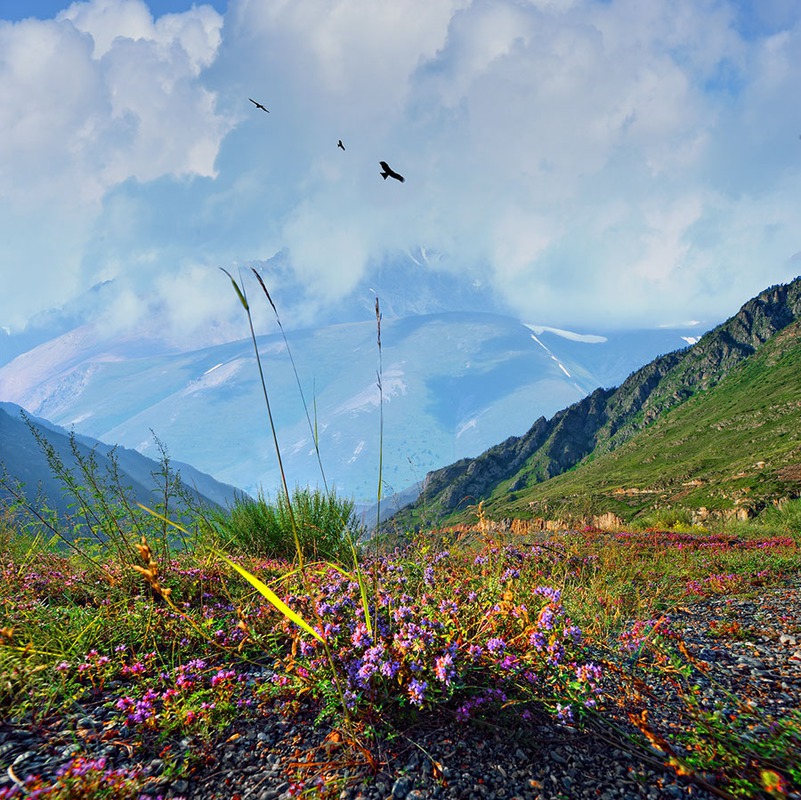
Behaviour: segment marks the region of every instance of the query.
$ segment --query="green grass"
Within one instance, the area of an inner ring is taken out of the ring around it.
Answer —
[[[521,482],[521,474],[501,486],[485,504],[486,513],[493,517],[573,519],[611,512],[629,524],[641,519],[689,519],[702,508],[721,519],[755,514],[801,494],[801,402],[798,395],[801,359],[801,324],[796,323],[781,332],[712,389],[698,394],[669,411],[617,449],[589,457],[568,472],[540,483],[510,492],[510,485]]]
[[[261,493],[256,500],[242,496],[230,509],[210,512],[209,521],[219,537],[221,546],[228,551],[262,557],[292,559],[296,547],[293,535],[287,500],[284,494],[279,494],[275,503],[270,503]],[[333,491],[327,494],[297,487],[291,498],[299,540],[305,554],[312,559],[326,559],[347,563],[351,563],[351,551],[349,541],[359,541],[364,531],[356,515],[353,501],[338,498]]]

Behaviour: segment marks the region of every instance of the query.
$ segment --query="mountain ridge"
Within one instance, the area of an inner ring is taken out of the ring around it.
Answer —
[[[600,389],[549,418],[539,417],[523,437],[511,437],[473,459],[464,459],[427,474],[420,497],[405,513],[413,515],[424,508],[430,513],[448,515],[489,497],[503,482],[509,482],[509,491],[516,492],[564,473],[592,454],[597,455],[615,450],[668,411],[698,393],[712,388],[774,335],[801,317],[801,277],[788,284],[771,286],[745,303],[735,315],[705,334],[690,347],[660,356],[633,373],[616,389]]]
[[[40,417],[28,414],[17,404],[0,401],[0,502],[13,503],[15,499],[5,482],[19,483],[27,504],[39,509],[44,504],[65,520],[69,514],[69,503],[64,494],[64,487],[52,471],[46,455],[37,441],[37,435],[47,442],[68,469],[75,470],[77,466],[73,445],[82,459],[94,458],[101,472],[107,475],[113,472],[112,459],[116,462],[121,480],[129,487],[136,501],[148,505],[154,504],[154,492],[163,492],[160,473],[162,464],[134,450],[109,444],[68,430]],[[195,501],[210,507],[225,507],[245,493],[235,487],[222,483],[188,464],[168,459],[169,467],[173,474],[180,476],[182,484]]]
[[[548,415],[601,386],[610,384],[659,352],[670,350],[698,329],[608,332],[606,336],[574,341],[545,329],[533,342],[531,329],[519,320],[485,312],[449,312],[382,321],[385,429],[383,472],[385,494],[421,483],[426,472],[461,456],[477,455],[494,442],[525,430],[535,412]],[[27,353],[0,369],[0,396],[57,423],[150,455],[152,429],[176,457],[252,494],[263,486],[267,492],[280,486],[251,344],[247,338],[189,352],[153,353],[136,342],[94,340],[91,331],[78,330]],[[307,400],[314,399],[321,454],[329,482],[360,503],[376,500],[379,396],[374,377],[377,363],[374,319],[286,333]],[[289,482],[312,486],[321,477],[298,388],[280,332],[257,337]]]

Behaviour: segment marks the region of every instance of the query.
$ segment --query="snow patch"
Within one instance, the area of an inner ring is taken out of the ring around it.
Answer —
[[[524,323],[524,326],[536,334],[540,335],[545,332],[549,332],[569,340],[594,344],[608,341],[607,337],[601,335],[587,334],[581,334],[566,330],[552,327],[528,324]]]
[[[478,418],[474,417],[464,423],[460,425],[456,432],[456,438],[458,439],[467,431],[471,429],[476,429],[478,426]]]
[[[572,378],[572,376],[564,366],[564,365],[555,358],[554,359],[559,367],[564,373],[568,378]]]
[[[224,384],[230,379],[234,377],[244,366],[244,359],[236,359],[227,363],[218,364],[205,372],[200,378],[190,381],[183,391],[184,396],[214,389]]]
[[[381,401],[381,397],[377,384],[372,384],[342,403],[334,412],[336,414],[349,413],[353,414],[378,408]],[[383,380],[383,397],[386,402],[390,401],[393,396],[405,395],[409,387],[404,380],[404,372],[398,369],[384,371]]]
[[[701,337],[685,336],[680,337],[690,345],[693,345],[700,341]]]
[[[365,441],[361,440],[358,444],[354,450],[353,454],[347,463],[354,463],[363,450],[365,445]]]

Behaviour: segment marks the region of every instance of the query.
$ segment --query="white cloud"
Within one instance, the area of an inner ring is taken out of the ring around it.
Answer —
[[[663,320],[723,316],[765,285],[794,277],[790,256],[800,250],[801,111],[793,101],[801,81],[801,9],[783,0],[550,0],[475,2],[468,0],[230,0],[225,21],[208,6],[154,19],[142,0],[93,0],[73,4],[53,21],[0,24],[0,124],[10,132],[0,140],[0,204],[11,211],[0,224],[0,255],[7,263],[35,263],[11,290],[20,299],[0,302],[1,323],[21,324],[27,314],[101,277],[112,277],[148,310],[169,309],[170,329],[186,325],[200,336],[204,321],[218,321],[220,337],[235,313],[226,303],[220,319],[218,267],[271,256],[285,246],[314,306],[340,296],[391,252],[437,251],[437,267],[491,283],[523,317],[559,326],[585,322],[657,324]],[[379,179],[378,160],[385,159],[408,178],[404,185]],[[171,302],[190,277],[192,313],[185,314]],[[135,316],[138,302],[126,301],[120,319]],[[269,115],[249,105],[248,96],[266,103]]]
[[[151,181],[163,177],[212,176],[220,142],[232,125],[214,111],[214,94],[197,80],[202,69],[211,64],[221,40],[222,18],[207,5],[154,22],[143,0],[92,0],[74,3],[54,20],[27,19],[15,24],[0,22],[0,169],[0,259],[15,269],[10,298],[0,311],[17,328],[36,310],[60,304],[97,275],[83,262],[91,243],[93,223],[108,192],[128,180]],[[22,233],[35,227],[39,235],[23,238]]]

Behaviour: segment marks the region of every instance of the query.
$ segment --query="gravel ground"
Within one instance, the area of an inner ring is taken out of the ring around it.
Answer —
[[[366,754],[343,747],[329,731],[313,726],[314,709],[306,708],[290,719],[273,712],[236,722],[218,741],[201,749],[188,741],[175,743],[174,750],[192,751],[196,765],[191,778],[169,778],[167,762],[155,756],[144,761],[109,725],[110,713],[99,705],[67,718],[57,718],[35,727],[23,720],[0,722],[0,791],[33,774],[51,777],[77,752],[93,758],[102,756],[116,768],[141,767],[149,778],[146,796],[191,800],[269,800],[293,796],[299,763],[309,764],[306,788],[311,788],[314,775],[329,774],[328,792],[345,800],[420,800],[424,798],[471,798],[537,800],[584,798],[616,800],[694,797],[700,800],[722,796],[711,786],[705,788],[660,766],[659,752],[644,748],[636,754],[621,746],[621,739],[608,728],[582,732],[550,722],[507,730],[487,724],[466,726],[441,717],[425,719]],[[714,598],[695,603],[672,614],[672,628],[681,632],[690,652],[707,670],[699,681],[701,702],[711,702],[726,689],[747,703],[751,699],[777,717],[789,709],[801,707],[801,576],[783,588],[768,590],[760,600]],[[669,726],[679,724],[671,718],[673,688],[667,683],[653,687],[653,697],[647,701],[651,720]],[[625,732],[633,731],[627,713],[632,709],[610,703],[606,716]],[[610,675],[606,696],[614,699],[615,677]],[[790,799],[801,800],[801,787],[790,787]],[[377,770],[369,769],[369,758],[377,765]]]

